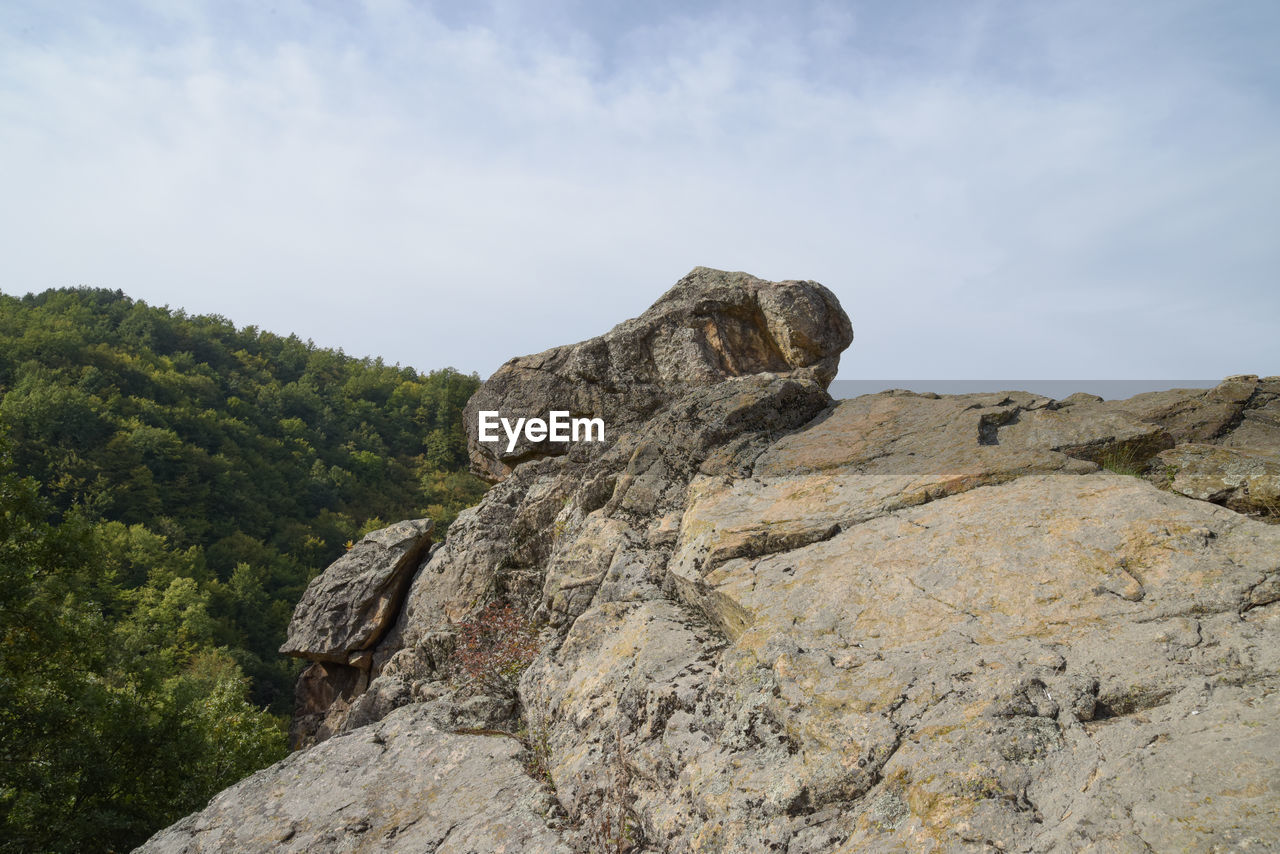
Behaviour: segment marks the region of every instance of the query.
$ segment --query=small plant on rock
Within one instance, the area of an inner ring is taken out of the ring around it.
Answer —
[[[1262,518],[1267,521],[1280,521],[1280,488],[1263,486],[1264,487],[1254,487],[1251,493],[1254,502]]]
[[[527,722],[520,727],[516,734],[525,746],[526,750],[524,760],[525,769],[530,777],[550,787],[554,787],[551,771],[551,754],[549,730],[547,724],[536,722],[532,715],[529,715]]]
[[[1141,476],[1146,468],[1146,461],[1133,447],[1125,446],[1113,449],[1103,454],[1098,460],[1099,465],[1104,469],[1117,474],[1132,476]]]
[[[623,743],[621,731],[617,730],[615,734],[616,759],[608,773],[601,803],[585,824],[589,848],[592,854],[627,854],[638,848],[637,828],[632,819],[629,807],[631,774],[627,753]]]
[[[505,695],[515,695],[521,675],[535,657],[539,649],[537,626],[531,620],[508,603],[492,602],[472,618],[457,625],[457,638],[453,656],[455,680],[486,693]]]

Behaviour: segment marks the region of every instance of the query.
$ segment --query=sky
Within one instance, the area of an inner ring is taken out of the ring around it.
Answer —
[[[444,3],[373,0],[6,2],[0,6],[0,292],[15,294],[79,285],[120,289],[132,297],[426,370],[447,366],[486,376],[508,358],[591,337],[642,311],[695,265],[822,282],[838,296],[856,331],[839,379],[1216,378],[1235,373],[1280,374],[1280,18],[1280,2],[1101,2],[614,2],[562,0]]]

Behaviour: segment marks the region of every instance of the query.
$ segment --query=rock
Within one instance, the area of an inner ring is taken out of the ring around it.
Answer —
[[[1241,428],[1247,413],[1253,411],[1261,424],[1276,428],[1261,442],[1244,442],[1257,445],[1275,444],[1280,438],[1280,378],[1269,377],[1261,380],[1255,375],[1241,375],[1226,378],[1213,389],[1177,389],[1139,394],[1126,400],[1105,402],[1104,408],[1123,412],[1141,421],[1163,428],[1176,443],[1215,443],[1234,444],[1228,436]]]
[[[954,481],[956,489],[1005,480],[1025,473],[1055,471],[1090,472],[1098,466],[1072,458],[1047,444],[1037,445],[1030,434],[1010,434],[1008,425],[1017,423],[1021,415],[1036,417],[1040,398],[1024,393],[1010,393],[946,396],[884,393],[841,401],[806,430],[782,438],[761,454],[754,471],[764,477],[833,470],[854,473],[898,476],[917,475],[942,482]],[[1116,441],[1113,425],[1108,422],[1091,431],[1086,428],[1087,418],[1069,420],[1076,425],[1075,443],[1092,442],[1106,450]]]
[[[1048,449],[1076,458],[1095,462],[1105,467],[1122,467],[1140,472],[1158,451],[1172,446],[1173,440],[1163,427],[1140,421],[1124,412],[1113,411],[1100,404],[1079,403],[1068,408],[1058,409],[1049,408],[1019,412],[997,428],[996,442],[1003,446]]]
[[[293,615],[282,653],[317,661],[328,661],[349,664],[352,653],[372,647],[396,618],[408,583],[431,542],[430,535],[433,525],[430,518],[401,522],[368,534],[309,584]]]
[[[1259,380],[1248,400],[1241,411],[1239,423],[1221,439],[1221,444],[1232,447],[1273,448],[1280,447],[1280,377],[1267,377]]]
[[[295,710],[290,732],[291,745],[297,749],[325,739],[342,728],[351,705],[367,687],[374,660],[374,645],[382,638],[399,614],[411,578],[431,544],[432,520],[422,519],[401,522],[368,534],[309,584],[291,619],[287,639],[280,652],[314,661],[300,677],[295,693]],[[378,708],[387,709],[394,707],[384,703]]]
[[[1147,423],[1157,424],[1165,428],[1176,442],[1200,442],[1211,441],[1228,429],[1238,416],[1242,407],[1231,402],[1207,399],[1204,389],[1173,389],[1166,391],[1144,393],[1123,401],[1113,401],[1102,404],[1107,408],[1125,412]]]
[[[552,748],[551,773],[567,810],[582,821],[624,801],[645,840],[662,840],[661,850],[756,850],[780,844],[794,851],[922,849],[930,839],[961,847],[983,838],[1011,847],[1034,845],[1041,819],[1029,787],[1065,794],[1095,770],[1061,763],[1070,728],[1057,720],[1065,707],[1082,720],[1122,718],[1178,695],[1186,719],[1212,665],[1204,660],[1172,672],[1167,661],[1203,644],[1207,625],[1223,633],[1211,643],[1259,649],[1265,633],[1233,627],[1234,614],[1280,598],[1267,555],[1280,543],[1267,529],[1241,528],[1239,516],[1163,494],[1138,479],[1094,472],[1098,467],[1052,448],[1163,441],[1162,432],[1086,406],[1062,429],[1004,433],[1029,412],[1021,395],[947,397],[896,394],[847,400],[769,447],[748,471],[693,476],[674,554],[666,561],[646,560],[632,538],[606,534],[610,570],[631,560],[669,568],[665,588],[719,629],[709,636],[698,619],[645,594],[643,581],[580,612],[561,648],[529,670],[523,686],[530,717],[540,714]],[[1086,813],[1068,850],[1084,839],[1105,847],[1152,828],[1123,823],[1092,831],[1111,802],[1076,805],[1068,799],[1062,812]],[[1141,796],[1172,810],[1179,792],[1145,786]],[[1271,673],[1265,664],[1222,678],[1219,689]],[[1153,769],[1181,761],[1177,744],[1163,749]],[[608,795],[618,774],[630,781],[626,799]],[[1257,807],[1247,798],[1224,812],[1240,816]],[[1270,843],[1280,833],[1274,820],[1256,839]],[[1174,838],[1173,849],[1196,846],[1199,836]],[[1121,757],[1106,767],[1119,776],[1129,767]],[[1244,756],[1233,750],[1218,757],[1226,767]],[[1186,625],[1177,614],[1207,615]]]
[[[1186,443],[1160,453],[1157,458],[1157,468],[1171,490],[1189,497],[1221,504],[1241,512],[1280,518],[1280,445],[1269,448],[1242,448]]]
[[[825,392],[815,382],[765,375],[732,379],[707,390],[687,393],[633,435],[622,440],[597,464],[601,469],[618,471],[611,495],[597,510],[586,498],[570,501],[559,520],[568,535],[559,538],[545,568],[541,615],[557,627],[567,626],[595,599],[599,587],[611,574],[623,573],[626,566],[643,567],[661,558],[647,554],[648,543],[674,541],[674,529],[668,539],[660,532],[662,522],[684,509],[689,480],[702,471],[714,476],[743,471],[774,438],[809,421],[831,402]],[[596,482],[589,471],[585,479],[588,484]]]
[[[501,599],[516,602],[525,611],[562,628],[593,600],[611,568],[621,572],[634,565],[625,562],[614,568],[610,560],[618,539],[638,544],[655,535],[650,517],[676,513],[684,503],[687,480],[700,470],[731,470],[735,454],[752,459],[774,438],[809,421],[831,402],[824,390],[814,381],[765,374],[733,379],[708,390],[690,392],[670,404],[645,427],[623,437],[591,464],[574,465],[571,459],[554,457],[527,462],[490,490],[477,506],[459,514],[442,547],[423,568],[408,594],[401,618],[377,652],[369,693],[404,696],[395,681],[410,669],[409,693],[446,676],[443,634],[476,612],[485,602]],[[361,700],[355,708],[386,707],[388,700]]]
[[[294,713],[290,728],[290,744],[293,749],[298,749],[323,740],[337,732],[345,722],[352,702],[364,692],[368,682],[367,672],[356,667],[327,662],[313,662],[301,673],[295,686]]]
[[[578,483],[576,477],[564,471],[563,458],[550,458],[521,465],[510,478],[493,487],[476,506],[461,512],[451,527],[441,548],[432,555],[410,588],[400,618],[375,655],[375,672],[380,672],[392,656],[400,654],[399,668],[414,668],[417,683],[440,677],[451,646],[442,636],[493,599],[504,598],[528,601],[530,611],[543,583],[540,569],[551,552],[556,519]]]
[[[744,555],[742,529],[763,509],[785,531],[820,532],[828,519],[861,518],[869,502],[857,502],[857,478],[875,496],[888,476],[823,472],[807,483],[786,480],[744,491],[743,482],[698,481],[671,574],[687,576],[673,588],[680,602],[711,620],[718,632],[708,633],[694,616],[665,602],[596,603],[578,618],[560,650],[526,674],[528,708],[546,710],[557,790],[570,815],[590,815],[607,801],[610,762],[626,766],[633,812],[646,840],[662,840],[662,850],[878,850],[961,849],[985,840],[1010,850],[1069,850],[1158,834],[1171,850],[1199,850],[1218,838],[1249,839],[1265,847],[1280,843],[1280,821],[1248,822],[1261,808],[1278,763],[1269,758],[1280,732],[1251,733],[1275,703],[1270,687],[1280,656],[1265,619],[1240,621],[1271,595],[1280,531],[1207,504],[1169,495],[1134,477],[1033,475],[936,499]],[[1227,707],[1244,744],[1215,736],[1209,749],[1193,711]],[[1165,818],[1204,798],[1227,825],[1174,825]],[[1202,752],[1200,774],[1190,781],[1180,772],[1187,751]],[[709,504],[731,521],[722,540]]]
[[[629,431],[687,389],[711,385],[730,377],[766,373],[811,379],[826,387],[835,376],[840,354],[852,339],[852,327],[833,294],[816,282],[767,282],[743,273],[728,273],[698,266],[640,316],[588,341],[509,361],[490,377],[470,400],[464,414],[473,472],[493,482],[502,479],[523,459],[565,453],[566,445],[548,442],[533,444],[523,440],[509,452],[504,444],[477,442],[477,413],[482,410],[499,411],[505,418],[546,417],[549,410],[568,410],[572,415],[604,418],[607,438]]]
[[[381,722],[295,754],[223,791],[205,808],[155,835],[138,850],[149,854],[211,852],[346,852],[350,851],[515,852],[569,854],[571,850],[545,817],[555,814],[554,800],[522,767],[522,744],[506,736],[444,733],[429,725],[423,707],[397,709]]]
[[[1240,375],[1207,390],[1182,390],[1110,402],[1083,393],[1058,401],[1018,391],[952,396],[896,391],[833,403],[824,390],[849,327],[833,296],[812,282],[775,283],[698,269],[642,316],[597,339],[507,363],[468,405],[519,417],[557,406],[609,419],[608,442],[565,449],[526,445],[507,455],[472,442],[473,462],[498,484],[454,523],[414,579],[398,617],[378,640],[344,645],[307,671],[298,691],[321,734],[340,733],[221,795],[208,808],[157,837],[180,847],[270,838],[355,851],[397,846],[433,851],[444,814],[458,822],[442,848],[715,852],[1271,850],[1280,847],[1280,633],[1280,527],[1240,513],[1273,482],[1280,380]],[[541,624],[541,651],[520,678],[518,697],[465,684],[451,667],[459,626],[496,601]],[[522,732],[528,765],[552,785],[556,807],[514,762],[520,746],[490,731]]]
[[[1199,737],[1194,713],[1217,655],[1187,652],[1206,644],[1251,650],[1227,660],[1251,663],[1211,683],[1209,694],[1235,706],[1248,729],[1266,717],[1250,709],[1266,692],[1278,653],[1260,625],[1238,626],[1236,614],[1279,600],[1274,534],[1215,508],[1168,497],[1136,478],[1094,473],[1098,467],[1062,451],[1140,449],[1138,459],[1167,442],[1163,429],[1075,400],[1076,414],[1026,432],[1006,429],[1046,407],[1021,394],[954,398],[893,393],[845,401],[769,447],[747,472],[696,475],[691,484],[674,556],[652,561],[625,536],[607,536],[610,571],[630,561],[669,568],[665,588],[719,629],[708,636],[699,619],[647,595],[643,578],[631,581],[632,595],[598,599],[577,616],[562,647],[530,668],[522,685],[529,716],[548,732],[552,777],[569,814],[587,823],[602,810],[627,808],[638,836],[665,850],[916,850],[976,847],[1118,850],[1127,841],[1163,833],[1171,851],[1198,847],[1217,831],[1167,833],[1154,818],[1186,796],[1171,775]],[[1141,748],[1127,731],[1104,766],[1080,763],[1077,754],[1091,740],[1072,727],[1144,715],[1155,706],[1170,707],[1154,760],[1123,753]],[[1276,814],[1251,829],[1266,783],[1214,810],[1223,838],[1273,846],[1280,835]],[[1227,736],[1216,744],[1218,768],[1250,767],[1251,781],[1269,780],[1275,765],[1255,762]],[[1073,796],[1100,767],[1116,778],[1106,799]],[[1060,799],[1071,833],[1039,833],[1053,799]],[[1105,821],[1115,803],[1140,804],[1138,822]],[[1211,773],[1202,778],[1208,799],[1225,797]],[[1126,779],[1134,762],[1147,763],[1148,782]],[[616,780],[628,780],[626,796],[616,795]]]

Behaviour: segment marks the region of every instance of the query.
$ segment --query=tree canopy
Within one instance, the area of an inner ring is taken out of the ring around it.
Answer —
[[[294,605],[310,579],[364,533],[398,519],[431,516],[441,529],[484,491],[467,471],[461,412],[479,379],[448,368],[427,373],[353,357],[300,340],[131,300],[118,290],[64,289],[18,298],[0,295],[0,816],[7,835],[0,848],[82,850],[127,848],[245,774],[281,756],[297,664],[277,655]]]

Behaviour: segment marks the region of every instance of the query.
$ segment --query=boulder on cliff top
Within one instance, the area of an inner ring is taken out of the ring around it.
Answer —
[[[281,653],[313,660],[348,664],[352,655],[375,645],[396,618],[408,584],[431,543],[432,519],[403,521],[368,534],[309,584],[293,615]]]
[[[603,418],[607,436],[634,427],[684,391],[736,376],[769,373],[815,380],[825,388],[836,375],[840,354],[852,341],[852,328],[835,295],[813,281],[770,282],[742,273],[696,267],[640,316],[617,326],[608,333],[580,343],[510,360],[487,380],[466,405],[465,418],[472,470],[492,483],[505,477],[518,462],[533,457],[566,453],[565,443],[519,441],[509,452],[505,442],[482,443],[477,440],[477,416],[480,411],[498,411],[505,418],[546,417],[550,410],[566,410],[573,416]]]

